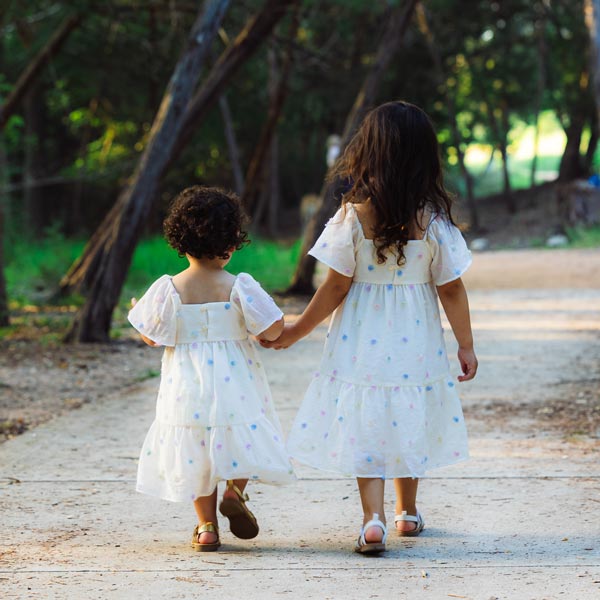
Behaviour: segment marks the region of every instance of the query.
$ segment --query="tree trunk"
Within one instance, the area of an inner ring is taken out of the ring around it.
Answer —
[[[10,324],[8,302],[5,277],[4,276],[4,234],[5,228],[4,212],[6,195],[5,191],[8,177],[7,158],[2,140],[0,138],[0,327],[5,327]]]
[[[43,113],[43,103],[40,82],[39,78],[32,84],[23,97],[23,110],[25,126],[24,147],[23,178],[24,189],[23,200],[26,224],[33,234],[39,233],[44,223],[49,222],[44,213],[43,196],[44,188],[36,183],[43,178],[43,169],[46,162],[43,155],[42,143],[45,137],[43,129],[45,121]]]
[[[261,11],[249,21],[233,42],[227,47],[213,67],[201,87],[191,100],[186,110],[184,126],[174,148],[172,161],[176,160],[179,155],[189,142],[195,129],[218,98],[223,89],[240,67],[258,48],[269,35],[275,26],[285,15],[290,5],[296,4],[299,0],[267,0]]]
[[[240,159],[240,153],[237,141],[229,104],[224,94],[219,97],[219,104],[224,126],[224,132],[231,163],[235,191],[240,197],[243,193],[244,187],[244,179]]]
[[[172,153],[175,141],[184,123],[185,111],[217,30],[231,0],[208,0],[193,26],[186,48],[176,66],[152,126],[147,147],[143,153],[131,183],[122,193],[118,201],[123,208],[110,228],[105,252],[93,276],[86,302],[75,318],[66,341],[99,342],[108,340],[112,314],[119,298],[137,241],[152,204],[159,180]]]
[[[15,111],[20,101],[31,85],[36,80],[44,65],[55,55],[56,55],[70,34],[78,25],[82,19],[82,15],[76,14],[66,18],[61,25],[43,48],[29,64],[16,83],[5,101],[0,107],[0,130],[2,130],[10,117]]]
[[[501,155],[501,162],[503,182],[503,194],[507,207],[507,211],[511,214],[516,213],[516,207],[511,189],[508,165],[507,143],[508,129],[508,114],[505,101],[502,98],[499,102],[501,113],[500,119],[501,123],[499,124],[493,108],[491,102],[486,102],[486,106],[490,127],[495,144]]]
[[[267,219],[267,230],[270,237],[275,239],[279,232],[279,223],[278,219],[281,201],[279,170],[279,137],[276,132],[271,141],[269,172],[269,183],[268,187],[270,202],[269,200]]]
[[[269,70],[269,106],[266,120],[248,168],[242,201],[248,213],[253,214],[261,189],[264,185],[265,164],[274,134],[281,115],[288,92],[288,81],[292,65],[292,42],[295,38],[299,25],[299,14],[295,11],[288,37],[290,41],[287,48],[280,69],[277,64],[277,60],[274,49],[270,48],[268,52]],[[260,224],[256,219],[256,225]]]
[[[585,167],[586,175],[592,174],[594,166],[593,164],[594,158],[598,144],[600,131],[599,132],[598,113],[594,111],[590,119],[590,138],[587,147],[585,157]]]
[[[253,175],[257,180],[255,185],[258,199],[252,213],[252,227],[253,231],[259,231],[263,222],[265,211],[271,216],[271,207],[275,200],[273,196],[273,178],[278,176],[277,169],[274,173],[274,161],[278,160],[276,153],[277,132],[273,128],[267,150],[262,158],[254,155],[252,161],[262,162],[258,166],[259,171]],[[285,84],[278,62],[274,45],[272,43],[267,52],[267,57],[269,69],[268,87],[269,103],[268,115],[275,111],[277,115],[281,112],[275,106],[280,101],[279,94],[281,86]],[[267,122],[262,131],[271,126]],[[261,142],[263,137],[261,133]]]
[[[530,186],[534,187],[536,183],[536,177],[540,131],[539,116],[542,107],[543,97],[546,86],[546,61],[547,49],[545,37],[546,18],[546,14],[541,3],[536,3],[537,14],[535,24],[537,43],[537,50],[538,74],[536,90],[536,95],[534,111],[534,141],[533,156],[530,175]]]
[[[446,83],[441,54],[436,44],[433,32],[429,24],[426,10],[422,3],[419,3],[417,7],[417,14],[419,26],[426,40],[431,57],[433,61],[436,72],[439,85],[443,86],[444,90],[444,97],[452,131],[454,144],[456,148],[459,166],[465,185],[465,193],[470,216],[470,226],[472,231],[479,231],[479,218],[473,190],[473,179],[465,163],[465,154],[462,148],[462,137],[459,130],[456,113],[456,108],[454,100],[454,93],[449,91]]]
[[[600,0],[585,0],[584,4],[585,18],[590,37],[590,67],[593,78],[593,90],[597,112],[600,114]]]
[[[562,182],[568,182],[581,177],[584,175],[580,151],[581,140],[584,124],[584,119],[580,114],[572,115],[571,122],[566,130],[567,141],[563,155],[561,159],[559,170],[559,180]]]
[[[215,64],[199,89],[186,107],[183,127],[178,130],[173,149],[161,175],[165,173],[174,162],[192,137],[193,133],[221,93],[223,89],[240,67],[258,48],[279,20],[283,17],[288,6],[295,4],[299,0],[267,0],[260,13],[253,18],[226,49]],[[82,254],[71,266],[68,272],[61,280],[59,294],[64,295],[77,291],[84,292],[88,289],[95,270],[102,261],[109,241],[114,222],[123,208],[121,196],[115,205],[103,220],[86,246]]]
[[[347,117],[342,138],[340,152],[342,153],[357,129],[366,112],[375,102],[378,90],[390,62],[399,51],[403,43],[406,30],[416,7],[417,0],[406,0],[402,6],[394,9],[388,20],[374,60],[355,99],[354,104]],[[344,182],[338,180],[330,182],[327,175],[320,196],[320,204],[308,223],[304,233],[299,262],[287,293],[311,294],[314,290],[312,281],[315,267],[315,259],[306,253],[314,245],[328,218],[334,213],[344,187]]]
[[[499,148],[501,153],[502,161],[503,183],[503,191],[507,206],[508,212],[513,215],[516,212],[517,208],[512,192],[508,164],[508,155],[507,151],[508,139],[508,135],[510,128],[508,114],[508,109],[506,101],[502,100],[500,103],[501,111],[501,127]]]

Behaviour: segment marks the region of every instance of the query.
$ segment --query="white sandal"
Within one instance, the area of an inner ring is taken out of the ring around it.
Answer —
[[[408,516],[407,511],[402,511],[401,515],[396,515],[394,519],[394,523],[403,522],[412,522],[416,524],[416,528],[411,530],[405,531],[401,531],[396,528],[399,536],[406,537],[414,537],[419,535],[423,531],[425,524],[423,519],[421,515],[417,510],[417,516],[409,515]]]
[[[355,546],[354,551],[358,553],[367,554],[375,554],[386,551],[387,528],[383,522],[379,518],[379,514],[374,512],[373,518],[366,523],[361,529],[360,534]],[[366,530],[372,527],[378,527],[382,530],[383,534],[381,541],[375,542],[367,542],[364,537]]]

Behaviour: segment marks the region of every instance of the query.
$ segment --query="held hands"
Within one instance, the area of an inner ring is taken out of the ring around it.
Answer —
[[[476,376],[478,365],[478,361],[472,348],[468,349],[459,348],[458,353],[458,357],[463,375],[458,376],[458,381],[462,382],[471,380]]]
[[[278,350],[287,348],[297,342],[301,337],[295,327],[295,324],[288,324],[286,323],[283,331],[279,337],[275,341],[270,341],[263,339],[258,339],[258,341],[263,348],[270,348]]]

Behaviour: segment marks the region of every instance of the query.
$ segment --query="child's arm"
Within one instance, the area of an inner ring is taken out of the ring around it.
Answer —
[[[259,341],[266,340],[269,342],[271,342],[279,338],[282,333],[284,329],[284,318],[282,317],[281,319],[275,322],[265,330],[258,334],[256,337]]]
[[[157,347],[162,346],[149,338],[141,334],[139,334],[143,342],[149,346],[153,347]]]
[[[303,337],[307,335],[339,306],[346,296],[352,283],[352,277],[347,277],[330,268],[326,280],[318,289],[301,316],[292,324],[286,325],[281,335],[273,342],[261,342],[263,346],[280,349],[289,347]],[[265,337],[261,335],[261,339]]]
[[[461,382],[473,379],[477,373],[478,362],[473,347],[473,339],[471,327],[468,300],[463,281],[459,278],[436,288],[441,302],[459,346],[458,356],[463,374],[457,378]]]

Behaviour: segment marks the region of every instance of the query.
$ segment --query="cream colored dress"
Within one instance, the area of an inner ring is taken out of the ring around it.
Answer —
[[[166,347],[163,356],[155,419],[147,434],[141,451],[137,480],[137,491],[172,501],[189,501],[212,494],[219,480],[247,478],[275,484],[287,482],[294,478],[268,384],[257,349],[249,334],[259,334],[282,317],[282,313],[270,297],[250,275],[241,273],[235,280],[229,301],[200,304],[182,304],[170,276],[166,275],[157,280],[129,313],[129,321],[141,334]]]
[[[354,207],[348,203],[329,222],[310,254],[332,269],[353,279],[348,295],[332,317],[320,366],[309,386],[290,433],[288,448],[294,458],[320,469],[360,477],[421,477],[429,469],[451,464],[467,458],[468,450],[466,429],[454,378],[450,373],[440,317],[436,287],[460,277],[471,263],[471,255],[459,230],[440,216],[431,221],[422,240],[409,241],[404,249],[406,262],[398,267],[395,254],[389,253],[385,264],[378,264],[373,242],[365,238]]]

